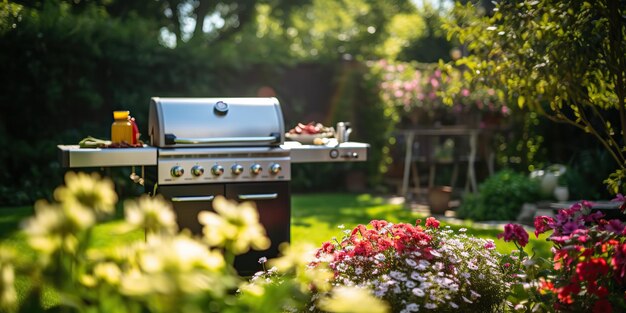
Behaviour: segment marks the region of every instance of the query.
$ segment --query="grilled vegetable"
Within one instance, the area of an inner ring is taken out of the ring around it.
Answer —
[[[90,136],[88,136],[80,141],[79,144],[80,148],[101,148],[109,146],[111,143],[111,141],[100,139]]]

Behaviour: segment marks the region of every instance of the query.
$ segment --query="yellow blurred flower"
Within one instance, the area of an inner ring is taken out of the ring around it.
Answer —
[[[202,292],[223,293],[234,285],[224,277],[226,263],[221,253],[210,249],[203,243],[187,236],[183,233],[174,237],[164,236],[151,236],[143,246],[134,246],[136,257],[131,259],[137,259],[136,267],[132,267],[120,276],[120,289],[122,293],[131,296],[147,296],[156,294],[166,297],[170,296],[174,297],[183,294],[194,294]]]
[[[308,243],[296,245],[290,245],[286,243],[282,243],[279,247],[279,249],[281,256],[269,261],[269,266],[273,266],[277,267],[279,271],[285,273],[298,268],[307,268],[309,263],[313,260],[317,248],[311,244]]]
[[[108,284],[114,286],[119,284],[121,273],[121,271],[117,264],[110,262],[103,262],[105,263],[100,263],[95,266],[93,270],[93,274],[95,278],[104,281]]]
[[[165,201],[161,196],[151,197],[144,195],[137,200],[127,201],[124,204],[126,222],[137,228],[143,228],[148,233],[163,233],[172,234],[176,233],[178,228],[175,214],[170,204]]]
[[[219,247],[227,247],[235,254],[241,254],[246,252],[251,248],[258,250],[263,250],[269,248],[270,242],[262,225],[260,225],[258,211],[252,202],[246,202],[239,204],[234,201],[230,201],[221,196],[217,196],[213,201],[213,207],[217,213],[206,211],[201,212],[198,216],[200,223],[204,225],[203,230],[203,238],[209,245]]]
[[[339,287],[335,287],[331,292],[331,296],[322,298],[318,302],[318,307],[324,311],[338,313],[382,313],[390,311],[387,303],[380,299],[374,296],[366,289],[353,286],[343,286]]]
[[[100,179],[99,175],[95,173],[90,174],[69,172],[65,176],[65,186],[58,187],[54,192],[54,196],[57,201],[62,202],[78,204],[90,209],[94,210],[98,217],[110,215],[115,212],[115,205],[118,199],[114,189],[112,181],[108,179]]]
[[[175,237],[161,237],[155,236],[149,241],[146,249],[139,259],[139,264],[143,270],[147,272],[170,271],[189,271],[195,268],[205,269],[211,271],[219,271],[226,266],[221,252],[211,250],[202,243],[184,235],[179,235]]]
[[[0,311],[11,311],[17,304],[17,294],[15,288],[15,275],[13,263],[15,255],[13,251],[4,247],[0,247]]]
[[[27,235],[28,241],[32,248],[46,254],[51,254],[58,249],[62,248],[67,251],[73,253],[78,243],[75,235],[93,226],[95,222],[95,216],[92,211],[80,205],[74,206],[70,203],[51,204],[44,200],[40,200],[35,203],[35,215],[27,220],[24,225],[24,230]]]

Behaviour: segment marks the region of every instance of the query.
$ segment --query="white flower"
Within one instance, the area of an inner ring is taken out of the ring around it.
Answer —
[[[471,303],[469,304],[474,303],[472,301],[468,299],[464,296],[462,296],[462,299],[467,303]]]
[[[472,290],[470,290],[470,294],[472,298],[472,299],[476,299],[482,296],[476,292]]]
[[[405,261],[407,264],[408,265],[411,267],[413,267],[417,266],[417,262],[416,262],[412,259],[406,259]]]
[[[406,311],[411,312],[415,312],[419,311],[419,305],[414,303],[409,303],[405,308]]]
[[[338,226],[339,229],[344,229],[345,227],[345,225],[343,224],[341,224],[339,225]]]
[[[423,271],[427,269],[430,265],[431,264],[427,261],[422,259],[421,260],[420,259],[416,268],[419,270]]]
[[[434,250],[432,250],[431,249],[430,254],[436,257],[441,257],[441,255],[438,251]]]
[[[413,294],[419,297],[423,297],[425,294],[423,290],[419,288],[413,288],[412,291]]]
[[[345,272],[346,268],[347,270],[347,265],[344,263],[339,263],[336,268],[339,272]]]
[[[433,309],[437,308],[437,305],[434,303],[427,303],[423,306],[428,309]]]
[[[466,228],[463,228],[459,229],[459,233],[460,231],[462,233],[467,231],[467,229]]]
[[[420,274],[421,273],[419,273],[415,271],[413,271],[410,276],[412,280],[418,280],[418,281],[422,278]]]
[[[361,267],[357,267],[356,269],[355,267],[355,274],[357,275],[361,275],[363,273],[363,269]]]
[[[469,269],[473,270],[477,270],[478,268],[478,266],[471,262],[470,263],[469,261],[467,265]]]
[[[376,260],[383,262],[381,261],[385,261],[386,257],[381,253],[376,254],[374,257]]]
[[[393,278],[400,281],[406,281],[407,279],[405,274],[401,272],[393,270],[391,271],[390,271],[389,275]]]
[[[449,304],[452,308],[456,309],[460,307],[455,303],[454,302],[450,302]]]
[[[407,280],[405,284],[407,288],[411,289],[415,287],[416,287],[416,285],[413,281],[409,280]]]
[[[419,288],[423,289],[427,289],[431,287],[433,283],[425,281],[423,283],[422,281],[419,287]]]

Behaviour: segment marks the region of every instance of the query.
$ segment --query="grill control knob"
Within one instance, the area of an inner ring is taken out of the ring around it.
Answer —
[[[199,165],[196,165],[191,168],[191,174],[196,177],[198,177],[204,174],[204,169],[203,167]]]
[[[180,177],[184,174],[184,170],[183,167],[179,166],[175,166],[171,168],[170,172],[172,177],[176,177],[176,178]]]
[[[211,169],[212,174],[215,176],[219,176],[223,174],[224,173],[224,169],[223,166],[215,164]]]
[[[278,174],[282,169],[281,165],[277,163],[275,163],[270,165],[269,172],[274,175]]]
[[[244,168],[243,166],[238,164],[234,164],[231,168],[232,173],[235,175],[239,175],[244,172]]]
[[[262,169],[261,165],[259,164],[254,164],[251,166],[251,170],[252,174],[257,175],[261,173]]]

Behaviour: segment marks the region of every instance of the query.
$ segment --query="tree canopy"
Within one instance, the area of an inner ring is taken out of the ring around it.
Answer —
[[[455,63],[467,69],[466,76],[472,83],[499,87],[510,102],[533,110],[554,121],[567,123],[593,135],[615,159],[619,167],[606,181],[612,192],[616,193],[623,190],[626,174],[626,103],[626,0],[579,1],[575,0],[549,0],[541,1],[499,1],[490,15],[479,17],[475,7],[471,5],[456,5],[454,22],[446,25],[449,35],[464,43],[469,54]]]

